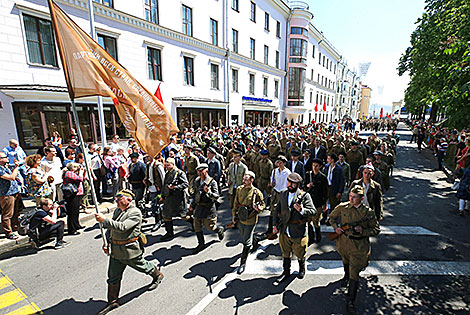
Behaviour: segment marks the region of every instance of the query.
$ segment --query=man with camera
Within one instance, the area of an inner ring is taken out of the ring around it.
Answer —
[[[46,240],[52,237],[56,237],[56,243],[54,247],[56,249],[64,248],[71,243],[63,240],[65,221],[58,221],[57,219],[59,215],[58,210],[58,204],[54,204],[52,200],[48,198],[42,198],[39,203],[39,207],[31,218],[29,228],[32,233],[30,243],[32,247],[36,249]]]
[[[224,238],[224,228],[216,225],[217,221],[216,203],[219,197],[218,185],[216,181],[208,175],[208,166],[206,163],[202,163],[196,168],[198,176],[194,181],[193,186],[193,191],[192,202],[189,209],[194,212],[194,227],[198,241],[198,246],[193,250],[193,254],[197,254],[205,248],[204,234],[202,228],[204,226],[210,231],[217,233],[220,241]]]
[[[280,232],[279,241],[283,258],[283,272],[281,281],[286,281],[290,276],[291,256],[293,252],[298,259],[299,267],[299,278],[302,279],[305,275],[305,261],[308,245],[308,232],[307,228],[308,220],[317,213],[312,201],[310,194],[303,192],[300,188],[302,181],[302,177],[296,173],[292,173],[287,178],[287,188],[280,193],[279,200],[273,211],[273,218],[274,222],[273,233]]]
[[[258,214],[264,210],[265,206],[262,192],[257,188],[252,185],[255,179],[255,174],[251,171],[246,171],[243,177],[243,185],[237,188],[235,193],[233,210],[232,211],[232,223],[238,222],[238,227],[242,239],[243,247],[240,266],[238,270],[238,274],[242,274],[245,270],[247,258],[253,243],[253,238],[255,226],[258,220]]]
[[[145,241],[142,240],[141,225],[142,227],[142,216],[141,211],[131,204],[135,196],[132,191],[125,189],[118,192],[115,199],[117,207],[113,214],[112,219],[106,218],[103,214],[99,213],[95,214],[96,220],[104,225],[103,227],[109,229],[106,234],[108,241],[108,246],[103,246],[103,250],[106,254],[110,254],[108,269],[108,305],[98,314],[106,314],[115,308],[119,307],[118,300],[122,277],[125,269],[128,266],[138,271],[151,276],[153,280],[148,288],[149,291],[156,289],[163,279],[163,275],[154,264],[143,258]],[[111,243],[111,252],[109,247]]]

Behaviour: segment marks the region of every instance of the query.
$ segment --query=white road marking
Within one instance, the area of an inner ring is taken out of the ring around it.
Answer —
[[[439,234],[422,227],[418,226],[382,226],[380,227],[381,231],[379,235],[425,235],[438,236]],[[334,231],[332,227],[323,225],[321,227],[321,231],[324,232],[332,232]]]
[[[384,260],[378,261],[371,261],[368,267],[360,274],[365,275],[449,275],[470,276],[470,262],[438,261],[414,261],[398,260],[396,261]],[[342,260],[312,260],[306,262],[306,274],[325,275],[340,275],[344,274]],[[272,260],[253,260],[247,265],[245,273],[256,275],[280,275],[283,271],[282,262],[279,258]],[[298,269],[294,260],[291,268],[295,271]]]

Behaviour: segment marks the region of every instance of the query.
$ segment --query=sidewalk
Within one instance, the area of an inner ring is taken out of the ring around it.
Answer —
[[[0,237],[0,255],[14,250],[25,246],[29,246],[29,236],[21,236],[16,240],[12,240],[6,239],[3,233]],[[88,214],[81,211],[79,218],[80,224],[83,225],[88,222],[94,220],[94,216],[95,210],[91,209],[94,213]],[[108,202],[104,202],[98,206],[100,212],[105,214],[110,213],[113,208],[115,207],[114,203]],[[34,200],[24,200],[24,204],[27,209],[32,209],[35,205]],[[67,228],[67,222],[66,217],[58,219],[65,222],[65,228]]]

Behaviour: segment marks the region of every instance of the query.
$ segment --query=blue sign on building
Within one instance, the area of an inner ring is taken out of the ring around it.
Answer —
[[[246,96],[242,96],[242,100],[247,101],[263,102],[268,103],[272,103],[272,100],[270,99],[258,98]]]

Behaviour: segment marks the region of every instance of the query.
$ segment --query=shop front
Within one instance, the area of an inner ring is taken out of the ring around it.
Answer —
[[[225,126],[227,125],[227,107],[228,103],[195,99],[191,99],[173,98],[176,109],[176,122],[178,127],[181,131],[192,128],[194,129],[207,127],[208,128],[213,128]]]
[[[279,121],[279,109],[274,105],[272,105],[272,100],[268,99],[260,98],[256,98],[243,96],[242,99],[244,124],[254,126],[260,125],[262,127],[268,126]]]

